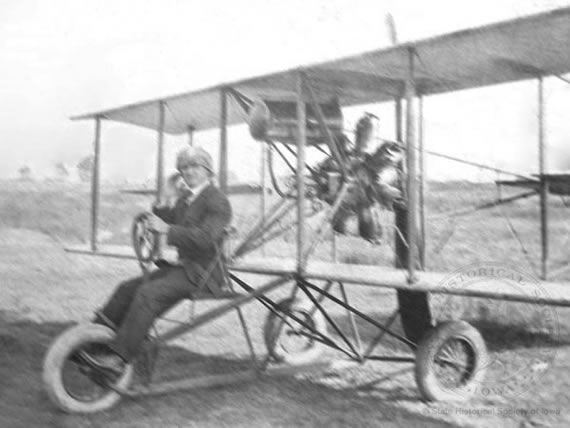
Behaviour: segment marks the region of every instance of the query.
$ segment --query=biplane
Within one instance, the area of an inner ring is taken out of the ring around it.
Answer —
[[[466,289],[441,285],[446,273],[424,271],[422,253],[425,249],[423,145],[423,110],[422,98],[437,94],[536,78],[539,90],[539,175],[501,184],[529,187],[540,199],[544,267],[547,251],[547,191],[567,191],[569,174],[555,177],[546,173],[544,164],[545,136],[543,125],[543,79],[570,72],[570,8],[566,8],[393,46],[317,64],[312,64],[198,90],[77,116],[72,119],[95,121],[94,166],[92,182],[91,242],[87,248],[67,248],[71,252],[133,258],[133,249],[123,250],[98,244],[99,186],[101,126],[104,121],[123,122],[157,131],[157,154],[156,199],[161,200],[164,186],[164,134],[190,134],[219,127],[219,187],[228,191],[228,126],[247,124],[253,137],[285,161],[287,152],[296,162],[288,163],[295,180],[276,189],[280,196],[273,206],[262,210],[257,221],[242,233],[229,251],[223,252],[235,292],[215,308],[162,334],[154,342],[163,344],[232,311],[237,311],[253,358],[251,371],[154,383],[150,379],[132,387],[133,368],[129,365],[121,375],[111,379],[76,358],[76,350],[95,342],[108,342],[114,333],[103,326],[79,325],[63,333],[51,347],[44,362],[44,380],[49,396],[56,405],[67,412],[92,412],[109,408],[121,398],[236,382],[262,375],[284,375],[332,368],[339,359],[321,357],[326,347],[357,365],[373,360],[415,363],[415,377],[422,396],[428,400],[454,400],[470,396],[485,376],[487,353],[481,334],[466,322],[452,321],[434,325],[428,298],[429,294],[457,295],[570,307],[570,289],[558,283],[541,282],[547,294],[542,297],[502,283],[486,284],[486,279]],[[343,108],[374,103],[394,103],[397,143],[401,142],[404,155],[398,165],[402,203],[393,204],[395,260],[393,265],[359,265],[314,259],[315,250],[331,232],[335,215],[347,204],[346,200],[363,186],[343,144]],[[345,286],[379,287],[396,290],[398,308],[384,325],[349,302]],[[241,306],[255,300],[271,311],[264,326],[266,357],[256,357]],[[160,250],[159,241],[144,228],[144,216],[135,224],[135,251],[145,269]],[[257,249],[286,233],[294,234],[295,258],[267,257]],[[73,391],[64,375],[67,365],[79,365],[79,372],[98,388],[96,395]],[[377,345],[387,334],[410,346],[408,355],[375,355]],[[317,175],[307,160],[309,150],[323,152],[337,167]],[[329,314],[325,302],[347,310],[351,323],[351,334],[346,334]],[[377,335],[366,347],[361,342],[355,317],[377,328]],[[268,294],[279,289],[288,296],[276,303]],[[393,330],[392,325],[399,315],[404,333]],[[247,278],[259,274],[259,281],[254,284]]]

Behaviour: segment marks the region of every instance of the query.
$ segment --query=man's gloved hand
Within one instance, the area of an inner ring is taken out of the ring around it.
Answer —
[[[161,218],[154,214],[151,214],[148,219],[148,225],[149,229],[161,234],[165,234],[168,233],[169,227],[170,227],[168,223],[164,222]]]

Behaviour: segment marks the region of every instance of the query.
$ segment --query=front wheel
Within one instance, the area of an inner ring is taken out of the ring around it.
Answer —
[[[291,299],[284,299],[277,304],[279,313],[271,312],[267,318],[264,327],[264,340],[269,353],[276,361],[294,365],[305,364],[313,362],[319,358],[324,350],[324,345],[319,339],[319,334],[326,337],[327,331],[326,321],[322,313],[308,303],[304,303]],[[290,317],[294,316],[297,320]]]
[[[431,401],[454,401],[465,400],[474,395],[485,376],[488,363],[488,354],[483,338],[475,328],[466,322],[462,321],[448,321],[440,324],[431,330],[421,342],[416,350],[416,359],[415,376],[418,387],[424,398]]]
[[[113,376],[101,372],[82,361],[80,351],[103,345],[107,345],[113,340],[115,333],[107,327],[99,324],[80,324],[67,330],[54,341],[45,357],[43,367],[43,378],[44,386],[51,401],[62,410],[69,413],[92,413],[108,409],[115,405],[122,398],[118,391],[126,390],[132,382],[134,371],[132,364],[126,365],[120,374]]]

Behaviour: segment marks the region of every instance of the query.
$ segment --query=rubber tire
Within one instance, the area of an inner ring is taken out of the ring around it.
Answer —
[[[309,348],[301,352],[293,353],[288,353],[277,343],[278,339],[276,335],[281,319],[277,314],[271,311],[266,319],[263,330],[265,345],[270,355],[278,362],[285,363],[289,365],[298,365],[311,363],[319,359],[323,352],[326,345],[318,341],[314,341]],[[313,308],[310,302],[301,302],[297,300],[289,299],[285,299],[277,303],[281,312],[299,312],[308,313]],[[311,316],[312,321],[316,331],[326,336],[328,330],[325,318],[321,312],[316,309]]]
[[[77,325],[65,331],[53,342],[46,355],[43,365],[43,381],[45,389],[51,401],[59,408],[68,413],[93,413],[108,409],[115,405],[121,398],[120,394],[112,390],[95,401],[88,402],[77,400],[67,392],[63,382],[62,370],[65,363],[73,351],[88,343],[109,343],[115,336],[114,331],[104,325],[90,323]],[[133,364],[125,366],[125,371],[115,385],[119,389],[126,390],[131,384],[134,373]]]
[[[415,377],[417,385],[422,396],[429,401],[463,401],[468,399],[477,391],[473,386],[482,382],[485,377],[488,361],[488,353],[484,340],[478,330],[465,321],[448,321],[440,324],[427,333],[426,337],[422,340],[417,349],[416,354]],[[442,345],[451,338],[460,338],[469,344],[474,355],[474,373],[468,381],[461,387],[450,389],[440,384],[434,371],[434,357]]]

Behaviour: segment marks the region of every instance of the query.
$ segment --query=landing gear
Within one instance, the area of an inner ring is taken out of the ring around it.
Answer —
[[[417,348],[416,357],[415,376],[418,387],[423,397],[430,401],[463,401],[474,395],[485,376],[488,363],[488,353],[483,339],[478,331],[465,321],[448,321],[440,324],[428,333]]]
[[[121,398],[120,391],[125,391],[131,384],[134,372],[133,365],[125,364],[121,373],[112,373],[101,370],[81,356],[97,347],[103,347],[111,342],[115,334],[112,330],[105,326],[97,324],[80,324],[69,329],[57,338],[50,348],[45,358],[43,366],[43,378],[44,386],[51,401],[62,410],[69,413],[92,413],[108,409],[115,405]]]

